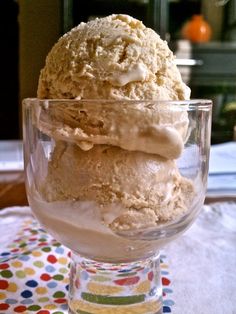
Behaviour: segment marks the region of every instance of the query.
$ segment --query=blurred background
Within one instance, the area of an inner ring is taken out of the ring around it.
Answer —
[[[125,13],[142,20],[145,24],[158,32],[162,38],[168,41],[170,47],[176,55],[176,61],[184,80],[192,88],[192,98],[211,98],[214,103],[213,118],[212,143],[219,143],[235,140],[236,126],[236,0],[49,0],[0,0],[0,30],[2,41],[0,52],[1,71],[0,82],[1,103],[0,108],[0,140],[21,139],[21,102],[23,98],[36,96],[39,73],[44,64],[46,56],[52,46],[61,35],[82,21],[86,21],[98,16],[103,16],[113,13]]]

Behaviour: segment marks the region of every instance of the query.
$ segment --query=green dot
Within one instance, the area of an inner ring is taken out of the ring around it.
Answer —
[[[26,276],[25,272],[21,270],[17,270],[19,271],[15,271],[17,272],[15,273],[18,278],[25,278]]]
[[[11,271],[9,270],[5,270],[1,271],[1,276],[5,278],[11,278],[13,275]]]
[[[55,275],[53,277],[54,280],[60,281],[64,279],[64,276],[59,274]]]
[[[61,247],[61,244],[57,242],[52,244],[54,245],[53,246],[59,247],[60,245]]]
[[[44,267],[44,263],[41,261],[37,261],[33,262],[33,265],[39,268],[40,268]]]
[[[20,244],[19,247],[22,248],[28,245],[24,242]]]
[[[46,242],[48,240],[44,238],[40,238],[38,241],[42,242]]]
[[[50,252],[51,250],[51,248],[49,247],[46,247],[42,248],[42,251],[46,252]]]
[[[37,311],[41,309],[41,307],[37,305],[32,305],[28,307],[27,310],[33,311]]]
[[[49,298],[47,297],[40,297],[42,298],[38,298],[38,302],[40,303],[44,303],[49,301]]]
[[[56,291],[53,295],[54,298],[64,298],[65,297],[65,293],[61,291]]]
[[[64,313],[60,311],[56,311],[56,312],[51,313],[53,314],[64,314]]]
[[[68,273],[68,269],[66,268],[60,268],[59,271],[60,273],[64,274]]]
[[[31,253],[31,251],[27,251],[22,254],[24,255],[30,255]]]

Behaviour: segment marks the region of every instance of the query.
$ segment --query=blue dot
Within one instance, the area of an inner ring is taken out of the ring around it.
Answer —
[[[65,287],[68,292],[69,290],[69,285],[66,285]]]
[[[27,255],[23,255],[18,258],[22,261],[28,261],[30,258],[31,257]]]
[[[167,306],[163,306],[163,313],[171,313],[171,308]]]
[[[38,285],[38,283],[34,280],[30,280],[26,282],[26,285],[30,287],[37,287]]]
[[[81,274],[81,279],[83,280],[87,280],[89,277],[88,273],[86,271],[82,271]]]
[[[63,304],[59,306],[61,307],[60,308],[63,310],[67,310],[68,308],[68,304]]]
[[[169,306],[173,306],[175,304],[173,300],[164,300],[163,303],[164,305]]]
[[[25,298],[29,298],[32,297],[33,294],[32,293],[30,290],[24,290],[21,294],[21,296]]]
[[[57,247],[55,251],[55,252],[59,254],[63,254],[64,252],[64,248],[62,247]]]
[[[51,265],[47,265],[45,268],[47,272],[51,273],[56,271],[56,269]]]
[[[5,303],[10,304],[14,304],[18,303],[18,301],[14,299],[9,299],[11,298],[7,299],[6,298]]]
[[[2,252],[1,255],[4,256],[10,255],[10,252]]]
[[[167,293],[172,293],[174,291],[172,289],[168,288],[163,288],[163,292],[169,294]]]
[[[34,300],[30,299],[25,299],[20,302],[20,303],[26,305],[35,303],[34,302]]]
[[[55,288],[57,286],[57,282],[53,281],[48,283],[47,282],[47,287],[51,288]]]

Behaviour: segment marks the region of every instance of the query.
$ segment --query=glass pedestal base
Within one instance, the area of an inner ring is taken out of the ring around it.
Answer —
[[[115,264],[107,263],[103,263],[87,259],[73,253],[72,257],[70,275],[69,306],[71,314],[162,314],[162,292],[160,268],[160,255],[158,254],[142,261],[137,261],[129,263],[119,263]]]

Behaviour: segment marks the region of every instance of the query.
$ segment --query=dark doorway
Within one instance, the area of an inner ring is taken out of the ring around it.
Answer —
[[[0,139],[15,139],[19,138],[19,101],[18,97],[19,87],[18,80],[19,46],[19,42],[18,35],[19,31],[18,22],[18,5],[16,1],[10,0],[0,0],[0,36],[1,40],[0,59],[0,99]]]

